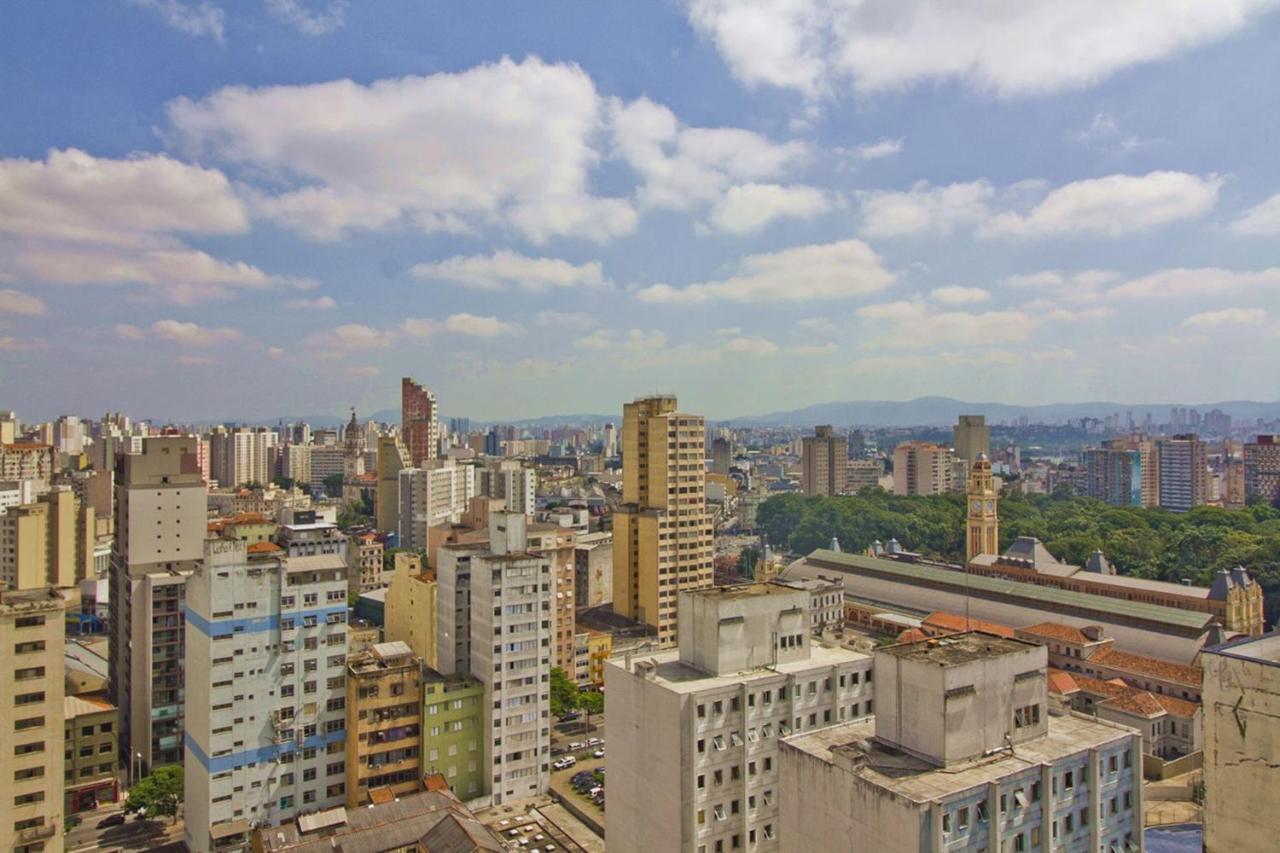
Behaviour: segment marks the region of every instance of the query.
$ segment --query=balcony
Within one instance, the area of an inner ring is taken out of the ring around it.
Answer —
[[[55,828],[51,823],[46,825],[22,830],[16,833],[16,837],[18,841],[23,843],[32,842],[40,839],[52,837],[55,832]]]

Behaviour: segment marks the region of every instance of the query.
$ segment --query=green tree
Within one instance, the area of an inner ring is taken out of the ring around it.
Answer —
[[[179,765],[166,765],[158,768],[150,775],[140,780],[129,789],[124,809],[127,814],[140,813],[149,818],[158,817],[176,818],[179,805],[183,798],[183,768]]]
[[[326,476],[322,481],[327,495],[331,497],[340,496],[342,491],[344,477],[342,473],[337,473]]]
[[[293,488],[296,484],[296,480],[293,478],[285,476],[277,476],[272,479],[273,484],[282,489],[288,490]]]
[[[579,707],[580,699],[580,691],[574,682],[570,679],[562,668],[553,667],[551,671],[550,688],[550,708],[553,715],[558,717]]]

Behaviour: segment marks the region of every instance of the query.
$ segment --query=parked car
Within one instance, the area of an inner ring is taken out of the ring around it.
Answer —
[[[585,746],[590,748],[599,747],[604,745],[604,742],[601,738],[592,737],[587,739]]]
[[[558,719],[562,722],[570,722],[578,719],[580,715],[577,711],[570,711],[561,715]]]
[[[598,748],[593,753],[593,757],[597,759],[601,759],[605,757],[605,753],[603,748]]]
[[[97,823],[97,828],[105,828],[122,825],[126,822],[126,817],[122,812],[105,818]]]
[[[570,752],[576,752],[584,749],[588,745],[581,742],[574,741],[569,743],[568,748]]]
[[[562,770],[574,766],[577,762],[575,757],[570,755],[571,756],[566,756],[554,762],[553,767],[557,770]]]

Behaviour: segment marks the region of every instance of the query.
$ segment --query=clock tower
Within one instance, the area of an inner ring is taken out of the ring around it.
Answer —
[[[967,497],[968,503],[966,544],[967,562],[980,554],[998,554],[999,541],[998,536],[997,493],[995,489],[990,461],[985,453],[979,453],[972,465],[968,484]]]

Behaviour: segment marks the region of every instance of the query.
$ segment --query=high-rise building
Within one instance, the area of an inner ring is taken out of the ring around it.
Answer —
[[[184,590],[186,577],[201,563],[207,525],[207,487],[199,468],[194,436],[165,436],[143,438],[141,453],[119,455],[116,466],[115,533],[110,572],[109,700],[121,710],[120,751],[131,758],[140,755],[144,768],[181,762],[184,700]]]
[[[724,435],[713,438],[711,445],[712,471],[717,474],[728,475],[732,463],[733,449],[732,439]]]
[[[713,535],[705,504],[705,422],[702,416],[678,412],[675,396],[641,398],[624,406],[623,443],[623,502],[613,511],[613,607],[617,613],[650,626],[656,631],[660,646],[675,645],[679,591],[709,587],[713,579]]]
[[[429,546],[429,528],[439,524],[459,521],[475,491],[474,467],[470,465],[459,465],[452,459],[442,460],[430,460],[422,467],[403,469],[399,474],[399,547],[422,550]]]
[[[332,493],[330,488],[324,481],[335,476],[344,475],[345,468],[347,463],[347,456],[345,448],[337,445],[311,445],[310,450],[310,464],[311,476],[310,485],[314,491],[323,491],[331,497],[340,498],[341,494],[340,490]]]
[[[249,483],[263,485],[271,482],[273,471],[272,463],[278,450],[279,436],[275,430],[263,427],[237,427],[230,430],[220,428],[211,433],[209,450],[210,462],[210,474],[223,487],[234,487]]]
[[[430,667],[437,669],[437,585],[434,571],[423,569],[420,555],[412,552],[399,552],[394,555],[394,571],[391,577],[385,601],[385,618],[384,635],[386,640],[406,642],[413,654]]]
[[[402,401],[401,434],[414,467],[421,467],[428,461],[438,458],[440,432],[437,401],[434,394],[407,376],[402,381]]]
[[[929,495],[946,493],[955,490],[956,457],[950,448],[918,440],[900,444],[894,449],[893,466],[894,495]]]
[[[312,447],[308,444],[286,444],[280,448],[280,470],[281,476],[294,480],[299,485],[305,484],[309,486],[312,481],[312,470],[311,459]]]
[[[0,641],[7,663],[0,667],[0,707],[4,718],[0,730],[0,753],[3,757],[3,769],[0,773],[0,849],[7,851],[42,851],[58,853],[63,850],[64,781],[64,599],[55,589],[0,592]]]
[[[819,729],[874,713],[870,656],[810,641],[809,591],[773,584],[752,584],[681,593],[678,649],[615,657],[604,663],[606,710],[610,731],[607,771],[609,804],[605,814],[609,851],[801,850],[780,832],[779,746],[784,736]]]
[[[0,586],[12,589],[33,589],[45,587],[75,587],[85,578],[92,577],[96,516],[94,508],[80,500],[69,486],[55,486],[53,490],[31,503],[0,509]]]
[[[447,676],[428,668],[424,673],[422,688],[422,775],[440,774],[458,797],[467,800],[479,798],[487,788],[486,779],[490,771],[485,761],[484,738],[488,737],[485,684],[473,678],[456,674]]]
[[[990,457],[990,430],[983,415],[960,415],[957,423],[953,430],[953,444],[956,457],[972,464],[980,454]]]
[[[616,426],[611,422],[605,424],[603,435],[603,453],[607,459],[612,459],[618,455],[619,445],[618,434]]]
[[[405,642],[392,641],[373,645],[370,649],[351,654],[347,661],[346,694],[347,733],[346,748],[346,804],[349,809],[370,804],[370,790],[386,787],[397,797],[420,791],[422,772],[422,697],[423,665]]]
[[[1176,512],[1185,512],[1208,501],[1209,482],[1206,447],[1196,434],[1182,434],[1167,438],[1160,438],[1156,442],[1159,477],[1159,507]]]
[[[805,494],[828,496],[845,494],[848,469],[848,437],[835,435],[830,425],[816,427],[815,436],[805,436],[802,441],[802,484]]]
[[[897,853],[931,850],[1071,851],[1077,852],[1142,850],[1142,735],[1133,729],[1074,713],[1049,713],[1045,646],[974,632],[877,649],[874,666],[877,706],[874,717],[792,736],[781,743],[776,791],[781,805],[778,824],[786,849],[820,852],[848,850],[851,838],[867,849]]]
[[[966,532],[966,559],[971,560],[979,554],[999,554],[998,515],[997,506],[998,494],[995,488],[990,461],[981,452],[972,464],[967,493],[968,506]]]
[[[1280,695],[1280,632],[1237,641],[1202,651],[1204,726],[1203,772],[1205,796],[1203,850],[1207,853],[1263,853],[1275,847],[1275,819],[1280,807],[1280,788],[1275,783],[1276,766],[1280,766],[1280,717],[1276,712],[1276,697]]]
[[[375,499],[375,528],[382,533],[397,533],[399,529],[400,495],[400,471],[412,467],[408,452],[399,435],[380,436],[377,443],[377,487]]]
[[[537,485],[536,468],[518,459],[500,459],[477,471],[476,494],[502,499],[506,510],[533,516],[536,509],[536,491]]]
[[[880,458],[874,459],[849,459],[846,468],[846,493],[855,494],[865,488],[874,488],[880,486],[880,478],[884,472],[884,466]]]
[[[1244,489],[1247,496],[1257,495],[1272,505],[1280,504],[1280,435],[1257,435],[1255,441],[1244,444]]]
[[[490,516],[488,545],[442,545],[437,552],[439,667],[446,674],[470,675],[484,684],[486,716],[482,766],[495,805],[545,792],[550,776],[549,682],[551,663],[553,593],[551,559],[528,552],[527,519],[520,513],[494,512]]]
[[[188,681],[184,780],[185,840],[190,851],[246,850],[252,825],[275,825],[301,814],[345,804],[347,608],[346,566],[338,553],[286,557],[283,548],[265,542],[251,546],[239,539],[214,539],[205,541],[203,559],[188,581],[186,669],[194,676]]]
[[[1144,456],[1139,449],[1088,448],[1082,452],[1082,463],[1084,470],[1084,494],[1117,506],[1143,506]]]

